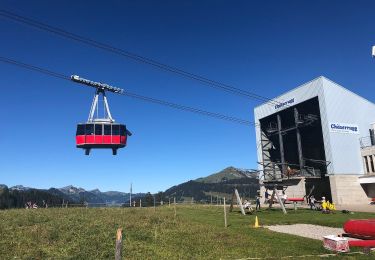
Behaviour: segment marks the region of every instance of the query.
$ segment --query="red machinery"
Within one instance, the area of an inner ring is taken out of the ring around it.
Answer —
[[[348,243],[350,247],[363,247],[374,248],[375,246],[375,240],[349,240]]]
[[[88,80],[78,77],[80,76],[73,75],[71,77],[72,81],[90,86],[96,88],[95,94],[87,123],[79,124],[77,125],[76,138],[76,144],[77,148],[85,149],[85,154],[89,155],[91,149],[103,148],[112,149],[113,155],[117,155],[117,149],[126,147],[127,137],[133,135],[127,130],[125,125],[116,123],[112,117],[109,108],[108,102],[104,91],[109,91],[115,93],[122,94],[124,90],[101,83]],[[103,117],[99,118],[99,95],[102,95],[103,99],[104,111]],[[97,117],[94,119],[95,113]]]
[[[285,201],[290,202],[304,202],[304,198],[289,198]]]
[[[359,220],[349,220],[345,222],[343,227],[345,232],[344,236],[362,239],[360,240],[349,240],[340,236],[338,237],[334,235],[324,236],[323,243],[324,247],[331,250],[338,252],[348,252],[350,247],[375,248],[375,219],[361,219]]]
[[[353,237],[363,239],[371,239],[375,240],[375,219],[361,219],[359,220],[349,220],[345,222],[343,227],[345,232],[351,237]]]

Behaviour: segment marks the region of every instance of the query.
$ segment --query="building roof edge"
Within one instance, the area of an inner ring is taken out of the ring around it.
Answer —
[[[329,79],[323,76],[319,76],[315,78],[296,87],[286,92],[279,95],[274,98],[273,97],[270,101],[264,102],[254,107],[254,110],[258,108],[271,102],[272,101],[278,102],[278,100],[277,99],[286,94],[291,92],[295,90],[303,87],[308,84],[312,83],[312,82],[324,79]]]

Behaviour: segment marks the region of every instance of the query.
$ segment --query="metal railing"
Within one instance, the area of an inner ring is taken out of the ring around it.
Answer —
[[[265,182],[274,181],[280,181],[283,179],[289,179],[305,177],[310,178],[308,177],[313,177],[315,178],[321,176],[321,170],[317,168],[309,166],[304,166],[301,171],[301,169],[299,169],[299,165],[295,164],[285,163],[284,164],[280,163],[274,163],[272,167],[267,167],[267,169],[263,169],[263,173],[264,179]],[[326,164],[327,165],[327,161],[324,161]],[[261,162],[260,164],[264,166]],[[285,171],[284,173],[282,172]]]

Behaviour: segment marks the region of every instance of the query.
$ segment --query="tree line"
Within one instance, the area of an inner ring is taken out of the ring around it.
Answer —
[[[0,188],[0,209],[21,208],[25,207],[26,203],[30,202],[35,203],[40,207],[46,205],[46,204],[51,206],[56,205],[60,205],[64,202],[64,198],[50,193],[46,191],[36,189],[20,190],[10,190],[8,187],[4,186]]]

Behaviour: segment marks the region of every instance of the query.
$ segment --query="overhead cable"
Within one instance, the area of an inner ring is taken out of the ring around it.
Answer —
[[[134,98],[148,102],[165,106],[176,109],[190,112],[211,117],[244,125],[257,125],[252,122],[247,120],[242,119],[217,113],[207,111],[195,108],[166,101],[150,97],[145,96],[130,92],[125,90],[124,92],[118,94]],[[47,75],[61,79],[68,80],[70,81],[70,77],[61,73],[56,72],[36,66],[28,64],[18,61],[4,57],[0,56],[0,61],[20,67],[26,69],[38,72]]]
[[[88,45],[134,60],[138,62],[150,65],[159,69],[173,73],[189,79],[197,81],[207,86],[225,91],[232,94],[273,104],[279,104],[280,102],[233,86],[209,79],[205,77],[192,73],[186,71],[157,61],[110,45],[61,29],[33,19],[10,12],[6,10],[0,10],[0,16],[2,16],[17,22],[45,31]]]

